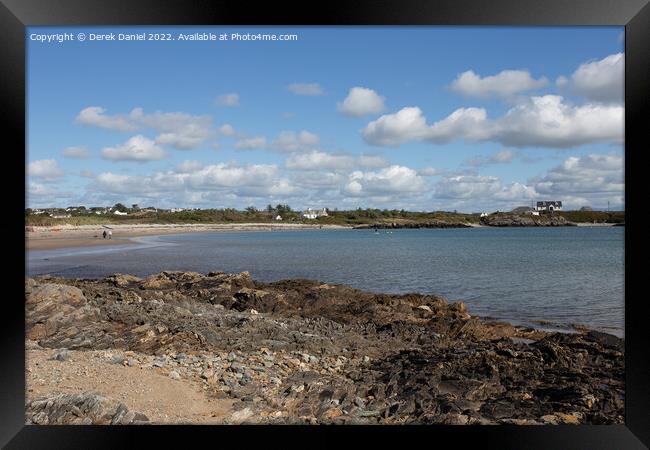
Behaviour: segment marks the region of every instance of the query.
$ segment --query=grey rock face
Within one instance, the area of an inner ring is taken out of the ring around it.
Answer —
[[[143,414],[129,410],[124,404],[92,392],[78,394],[70,394],[39,398],[27,403],[26,408],[26,424],[49,425],[91,425],[105,425],[109,424],[116,425],[145,424],[150,420]]]

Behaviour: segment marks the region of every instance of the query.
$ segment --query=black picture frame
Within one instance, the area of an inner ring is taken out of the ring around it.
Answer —
[[[3,122],[14,146],[5,146],[5,175],[2,182],[8,202],[4,213],[11,219],[1,225],[7,264],[3,300],[0,355],[3,368],[0,372],[0,444],[9,448],[107,448],[135,446],[138,440],[162,436],[168,444],[174,438],[191,445],[200,445],[197,439],[215,434],[244,441],[265,436],[283,434],[281,445],[339,445],[337,441],[314,440],[312,436],[324,433],[319,427],[256,427],[253,433],[249,427],[201,427],[197,426],[109,427],[24,426],[25,387],[25,347],[23,290],[25,251],[19,247],[25,229],[18,219],[24,212],[24,196],[20,198],[20,183],[6,175],[25,161],[25,122],[25,27],[39,25],[246,25],[504,25],[512,26],[601,25],[625,25],[625,181],[626,214],[625,249],[625,336],[626,380],[625,425],[593,426],[507,426],[485,427],[468,426],[338,427],[334,434],[361,434],[370,441],[383,442],[388,436],[406,440],[413,434],[433,445],[450,439],[457,447],[472,442],[484,448],[585,449],[646,448],[650,443],[650,353],[648,349],[643,297],[632,294],[641,291],[641,280],[634,270],[643,269],[642,229],[640,180],[647,126],[644,120],[650,107],[650,7],[647,0],[444,0],[426,2],[415,0],[371,0],[288,3],[239,1],[125,0],[106,2],[99,0],[0,0],[0,93]]]

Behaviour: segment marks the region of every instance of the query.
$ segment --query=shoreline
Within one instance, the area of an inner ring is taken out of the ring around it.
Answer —
[[[94,225],[66,225],[51,227],[31,227],[32,231],[25,231],[25,244],[26,250],[46,250],[66,248],[85,247],[104,245],[136,244],[131,238],[136,237],[186,233],[260,231],[284,231],[350,229],[352,227],[334,225],[287,224],[262,223],[238,223],[234,224],[147,224],[111,225],[113,232],[113,239],[102,239],[103,227]]]
[[[28,363],[26,423],[53,424],[90,423],[177,423],[338,424],[611,424],[623,422],[624,370],[624,340],[609,334],[590,330],[567,334],[516,325],[471,315],[463,302],[450,302],[436,295],[371,293],[345,286],[300,279],[265,282],[253,280],[249,273],[202,273],[167,271],[141,278],[120,273],[98,280],[49,277],[25,278]],[[177,405],[180,398],[192,398],[193,408]],[[568,380],[558,387],[557,377]]]
[[[136,244],[131,238],[136,237],[186,233],[222,232],[287,231],[318,230],[341,230],[364,229],[354,226],[323,224],[325,225],[269,223],[234,223],[232,224],[123,224],[111,225],[113,232],[113,239],[102,239],[102,226],[92,225],[68,225],[41,227],[37,226],[29,227],[29,231],[25,231],[25,247],[27,251],[47,250],[98,246]],[[577,227],[613,227],[617,224],[603,223],[577,223]],[[468,223],[465,228],[501,228],[478,223]],[[375,228],[368,225],[367,229]]]

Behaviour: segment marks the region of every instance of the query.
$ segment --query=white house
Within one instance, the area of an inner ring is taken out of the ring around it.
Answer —
[[[174,213],[176,212],[180,212],[184,211],[184,208],[172,208],[171,207],[170,212]]]
[[[550,212],[563,210],[562,209],[562,202],[560,201],[538,201],[536,205],[536,210],[539,211],[546,211]]]
[[[125,216],[129,213],[125,212],[122,212],[117,210],[115,212],[114,210],[114,215]]]
[[[306,219],[316,219],[320,217],[324,217],[329,215],[328,214],[326,208],[324,208],[320,210],[313,210],[312,208],[308,208],[308,209],[302,212],[301,216]]]
[[[277,221],[281,221],[284,219],[279,215],[278,215],[273,219]]]
[[[486,217],[490,214],[486,212],[482,212],[480,215],[480,217]]]

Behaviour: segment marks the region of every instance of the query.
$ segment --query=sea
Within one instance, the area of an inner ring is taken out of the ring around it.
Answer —
[[[166,270],[195,271],[205,273],[212,271],[236,272],[249,271],[255,280],[268,281],[294,278],[313,279],[332,284],[345,284],[367,291],[389,293],[421,293],[441,295],[449,301],[464,301],[470,314],[532,327],[570,331],[579,325],[624,337],[624,227],[573,227],[539,228],[488,228],[369,230],[323,230],[187,233],[136,238],[137,244],[48,250],[26,252],[26,273],[30,276],[47,274],[75,278],[101,278],[117,272],[143,276]]]

